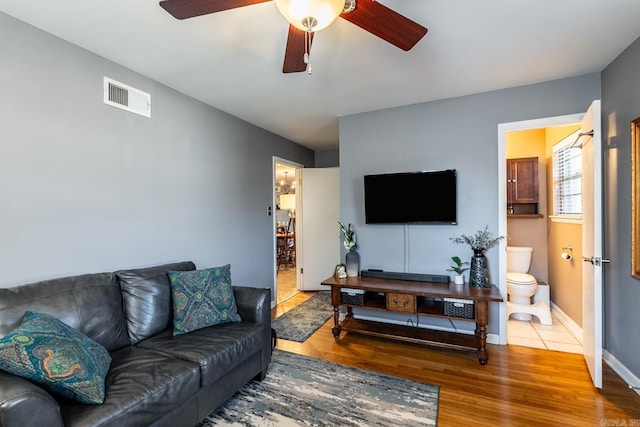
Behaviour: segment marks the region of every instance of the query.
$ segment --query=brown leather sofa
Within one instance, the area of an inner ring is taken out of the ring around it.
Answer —
[[[106,390],[104,403],[97,405],[77,403],[58,398],[28,380],[0,371],[0,426],[194,426],[227,400],[245,384],[253,379],[263,380],[271,359],[271,342],[270,289],[233,286],[234,293],[241,321],[213,326],[173,337],[171,295],[167,272],[195,270],[191,261],[154,267],[84,275],[51,280],[0,290],[0,338],[17,328],[27,310],[52,315],[105,347],[113,358],[105,382]]]

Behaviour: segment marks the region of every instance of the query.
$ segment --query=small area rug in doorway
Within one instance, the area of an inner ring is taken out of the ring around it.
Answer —
[[[272,322],[272,326],[276,331],[278,338],[297,342],[303,342],[325,323],[333,314],[333,307],[331,304],[331,291],[320,291],[306,301],[283,314],[277,318]]]
[[[202,423],[201,427],[218,426],[417,426],[437,426],[439,386],[417,382],[283,351],[275,350],[267,376],[262,382],[254,381],[248,384],[238,392],[222,407],[207,417]]]

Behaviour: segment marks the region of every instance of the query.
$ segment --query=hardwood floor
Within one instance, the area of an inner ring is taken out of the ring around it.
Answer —
[[[277,277],[277,305],[282,303],[293,296],[299,292],[296,287],[296,269],[294,263],[293,267],[289,266],[282,266],[278,268]]]
[[[475,353],[445,350],[346,333],[336,343],[331,333],[332,318],[303,344],[279,339],[278,349],[441,386],[438,426],[640,426],[640,396],[634,392],[604,363],[604,389],[598,390],[593,387],[582,355],[516,346],[489,345],[489,362],[484,366],[478,364]],[[274,318],[310,297],[314,293],[302,292],[273,310]]]

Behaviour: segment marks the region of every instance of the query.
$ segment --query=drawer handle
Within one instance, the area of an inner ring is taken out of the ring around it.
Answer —
[[[409,300],[405,300],[401,305],[396,297],[393,300],[394,304],[398,307],[405,307],[409,304]]]

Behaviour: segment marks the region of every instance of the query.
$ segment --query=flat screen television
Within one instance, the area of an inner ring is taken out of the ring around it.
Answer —
[[[457,224],[457,189],[456,170],[442,170],[438,171],[412,172],[368,175],[364,175],[365,220],[367,224]]]

